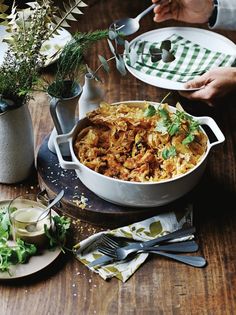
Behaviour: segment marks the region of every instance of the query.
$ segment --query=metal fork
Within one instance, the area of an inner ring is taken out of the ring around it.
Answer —
[[[196,231],[195,227],[190,227],[188,228],[182,228],[180,229],[163,236],[155,238],[151,240],[142,242],[135,242],[135,241],[130,243],[126,247],[126,244],[122,243],[117,239],[119,238],[114,239],[111,241],[109,246],[114,247],[124,247],[125,250],[129,250],[129,254],[145,248],[155,246],[155,245],[165,243],[171,240],[192,235]],[[100,240],[97,245],[97,246],[105,244],[104,243],[104,239],[106,240],[108,236],[109,235],[103,234]]]
[[[170,258],[184,263],[196,267],[202,267],[206,265],[206,261],[203,257],[193,256],[189,256],[177,255],[161,251],[182,252],[192,252],[198,250],[198,245],[193,241],[181,242],[163,245],[161,245],[154,247],[146,247],[142,249],[137,249],[136,251],[128,249],[125,247],[120,247],[119,242],[112,238],[107,235],[104,235],[103,240],[103,245],[98,246],[98,250],[103,254],[111,257],[115,260],[119,261],[124,260],[132,253],[137,253],[146,252],[156,254]]]
[[[167,243],[163,245],[159,245],[155,246],[145,247],[145,252],[148,251],[154,251],[158,250],[158,251],[181,252],[189,252],[196,252],[198,249],[198,244],[194,241],[182,241],[184,242]],[[105,255],[106,248],[110,253],[110,249],[115,249],[114,250],[119,248],[124,247],[129,244],[134,244],[134,242],[130,242],[125,240],[121,238],[115,237],[108,235],[104,234],[101,239],[100,245],[97,246],[98,251],[104,252]]]
[[[190,236],[195,233],[196,230],[195,227],[190,227],[186,228],[182,228],[173,232],[167,234],[163,236],[155,238],[151,240],[147,241],[139,242],[132,240],[131,240],[124,242],[124,238],[120,237],[112,236],[106,234],[102,234],[99,238],[95,240],[86,247],[82,252],[83,255],[87,254],[92,251],[97,249],[98,247],[99,246],[104,244],[104,240],[108,237],[112,238],[113,242],[113,246],[115,245],[118,247],[124,247],[124,245],[126,249],[134,250],[135,251],[142,248],[156,246],[154,245],[165,243],[171,240],[188,236]]]
[[[130,254],[134,253],[143,252],[147,250],[148,252],[157,254],[177,260],[196,267],[202,267],[206,265],[206,261],[203,257],[191,256],[186,256],[176,255],[159,251],[161,250],[165,251],[180,252],[192,252],[198,250],[198,245],[193,241],[184,242],[180,243],[168,243],[163,245],[163,243],[174,239],[179,237],[188,236],[195,232],[195,227],[189,228],[183,228],[174,232],[168,234],[149,241],[143,242],[133,242],[126,246],[127,243],[122,240],[121,241],[116,238],[104,234],[101,239],[100,244],[97,249],[102,253],[113,258],[116,260],[123,260],[127,258]],[[154,248],[151,247],[158,244],[162,244]]]
[[[173,254],[165,252],[163,252],[159,250],[154,250],[152,247],[152,250],[148,250],[148,248],[144,248],[146,249],[140,249],[135,252],[136,254],[139,253],[145,252],[152,253],[162,256],[170,258],[177,261],[185,263],[185,264],[190,265],[196,267],[203,267],[206,265],[206,261],[203,257],[197,256],[190,256]],[[111,257],[116,261],[121,261],[126,259],[130,254],[129,250],[127,250],[121,247],[122,248],[116,248],[100,247],[99,251],[104,254]]]

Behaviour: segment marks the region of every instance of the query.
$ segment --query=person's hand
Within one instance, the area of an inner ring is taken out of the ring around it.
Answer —
[[[158,3],[154,10],[155,15],[153,20],[156,22],[160,22],[172,19],[185,22],[192,23],[206,23],[209,19],[212,13],[214,6],[212,0],[152,0],[153,3]]]
[[[193,80],[187,82],[185,85],[186,88],[200,88],[199,90],[193,91],[184,91],[178,92],[183,96],[189,99],[194,100],[200,100],[205,102],[209,105],[216,105],[226,95],[236,91],[236,68],[230,67],[224,67],[220,68],[217,68],[210,70],[201,76]]]

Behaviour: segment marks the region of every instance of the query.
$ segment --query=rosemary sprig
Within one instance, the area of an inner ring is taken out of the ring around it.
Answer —
[[[59,57],[57,65],[57,70],[53,84],[49,88],[49,94],[59,98],[68,96],[67,97],[71,95],[71,91],[65,91],[65,80],[76,81],[79,77],[84,66],[84,56],[87,51],[91,45],[98,41],[108,37],[108,30],[95,30],[97,31],[84,33],[79,32],[75,34],[71,40],[62,50]],[[68,94],[65,96],[65,92]]]

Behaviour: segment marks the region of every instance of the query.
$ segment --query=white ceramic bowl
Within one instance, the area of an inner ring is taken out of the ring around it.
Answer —
[[[73,149],[73,142],[77,134],[84,128],[90,124],[87,118],[80,120],[70,133],[57,136],[54,143],[59,162],[63,169],[74,169],[78,177],[85,186],[100,197],[112,203],[132,207],[155,207],[167,204],[181,197],[194,188],[200,179],[205,169],[208,154],[211,148],[225,140],[224,136],[214,120],[210,117],[192,117],[202,125],[206,125],[210,127],[217,140],[211,143],[208,140],[207,149],[200,162],[193,168],[185,174],[170,179],[157,182],[133,182],[116,179],[100,174],[83,165],[77,158]],[[72,162],[65,161],[61,153],[60,145],[64,143],[69,144]],[[121,103],[131,104],[131,106],[141,106],[145,103],[141,101],[124,101],[126,102],[115,103],[112,105],[118,105]],[[158,103],[152,102],[147,103],[158,106]],[[170,111],[175,111],[176,109],[170,106]]]

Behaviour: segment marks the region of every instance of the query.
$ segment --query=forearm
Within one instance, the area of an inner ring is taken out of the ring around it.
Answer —
[[[218,4],[216,20],[214,25],[209,25],[210,28],[217,29],[229,29],[236,30],[236,0],[218,0]]]

